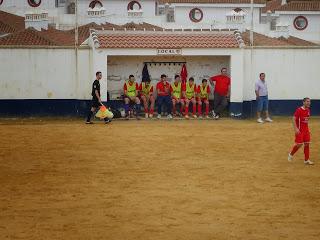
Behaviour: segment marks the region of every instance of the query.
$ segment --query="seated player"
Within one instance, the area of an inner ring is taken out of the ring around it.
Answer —
[[[171,85],[170,87],[171,95],[173,110],[173,116],[175,116],[177,115],[176,110],[176,105],[179,104],[180,104],[180,113],[182,114],[184,106],[184,100],[180,97],[182,97],[182,87],[180,77],[179,75],[175,75],[175,77],[174,81]]]
[[[189,119],[189,103],[191,102],[193,106],[193,117],[196,118],[197,118],[196,111],[196,85],[194,82],[194,78],[192,77],[190,77],[188,81],[182,86],[183,97],[185,102],[185,118]]]
[[[135,82],[135,79],[133,75],[129,75],[129,80],[125,82],[124,87],[124,97],[125,107],[124,105],[126,117],[128,120],[130,116],[129,114],[130,104],[134,104],[135,106],[136,114],[136,118],[139,119],[140,110],[141,108],[140,103],[140,99],[138,98],[138,94],[139,88],[138,83]]]
[[[205,106],[205,117],[208,118],[209,118],[209,100],[210,88],[208,84],[207,83],[207,79],[203,79],[202,82],[202,84],[198,86],[197,92],[198,94],[198,113],[200,118],[202,118],[202,108],[204,104]]]
[[[149,118],[148,117],[152,118],[153,116],[155,103],[155,99],[153,93],[153,86],[149,83],[151,82],[149,78],[146,82],[142,82],[139,87],[141,99],[143,103],[144,107],[145,114],[145,118]],[[150,104],[150,112],[149,109],[149,102]]]

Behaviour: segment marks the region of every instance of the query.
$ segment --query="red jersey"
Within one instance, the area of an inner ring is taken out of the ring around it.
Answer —
[[[123,86],[124,91],[127,91],[127,86],[125,82],[124,84],[124,88]],[[138,83],[134,83],[136,84],[136,90],[139,91],[139,87]],[[131,85],[129,81],[130,86],[132,86],[132,83]]]
[[[157,83],[156,88],[156,89],[160,91],[160,94],[158,91],[158,96],[168,96],[169,94],[170,86],[169,82],[166,81],[164,82],[161,81]],[[166,93],[165,89],[168,89]]]
[[[308,108],[300,107],[298,108],[297,108],[294,114],[295,120],[296,125],[300,131],[301,132],[309,132],[308,123],[308,122],[310,115],[310,109]]]
[[[215,87],[214,92],[218,93],[219,95],[226,96],[228,94],[228,90],[231,82],[231,80],[228,76],[222,75],[218,75],[210,78],[211,81],[215,81]]]

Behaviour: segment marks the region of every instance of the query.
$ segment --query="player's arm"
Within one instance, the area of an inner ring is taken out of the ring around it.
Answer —
[[[255,85],[255,91],[256,97],[258,100],[259,96],[259,87],[257,83]]]
[[[214,86],[214,81],[216,81],[215,76],[214,76],[210,78],[209,79],[210,84]]]
[[[295,133],[295,134],[299,134],[300,132],[300,131],[297,125],[297,120],[296,122],[297,118],[295,115],[292,119],[293,126]]]
[[[101,105],[103,105],[100,97],[99,94],[98,90],[95,90],[95,93],[96,97]]]
[[[123,96],[128,97],[127,94],[127,87],[125,83],[123,88],[124,94],[125,95]]]

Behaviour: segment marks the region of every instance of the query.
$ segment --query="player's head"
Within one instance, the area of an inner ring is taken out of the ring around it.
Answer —
[[[99,80],[102,78],[102,74],[101,71],[97,71],[99,72],[96,72],[96,79]]]
[[[207,85],[207,79],[203,79],[202,81],[202,85],[205,86]]]
[[[189,79],[189,84],[193,85],[192,84],[194,83],[194,79],[195,78],[191,77]]]
[[[260,73],[259,75],[260,79],[264,81],[265,79],[265,73]]]
[[[146,86],[149,86],[151,81],[152,80],[148,79],[145,81]]]
[[[303,106],[307,108],[309,108],[311,104],[311,99],[309,97],[305,97],[304,99],[303,97]]]
[[[180,75],[175,75],[175,82],[179,82],[180,80]]]
[[[164,74],[162,74],[161,77],[161,81],[166,81],[167,76]]]
[[[134,75],[129,75],[129,80],[130,82],[134,82],[135,80],[135,79]]]
[[[222,75],[226,75],[227,73],[227,69],[228,68],[225,67],[221,68],[221,73]]]

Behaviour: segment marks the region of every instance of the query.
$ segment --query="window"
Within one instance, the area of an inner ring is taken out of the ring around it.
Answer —
[[[293,23],[295,28],[298,30],[302,30],[306,29],[308,25],[308,21],[306,17],[302,16],[299,16],[295,18]]]
[[[235,23],[240,24],[244,22],[245,21],[245,17],[246,13],[240,8],[236,8],[226,14],[227,19],[227,23],[231,23],[231,24]]]
[[[193,8],[189,13],[189,17],[192,22],[200,22],[203,18],[203,13],[201,9],[197,8]]]
[[[28,4],[32,7],[36,7],[40,6],[41,2],[41,0],[28,0]]]
[[[2,4],[4,0],[0,0],[0,6]]]
[[[95,1],[91,1],[89,5],[89,8],[94,9],[92,8],[99,7],[97,8],[102,8],[103,6],[101,2],[97,0],[93,0]]]
[[[141,8],[142,8],[140,3],[137,1],[133,1],[129,2],[129,3],[127,7],[128,12],[130,10],[141,10]]]

